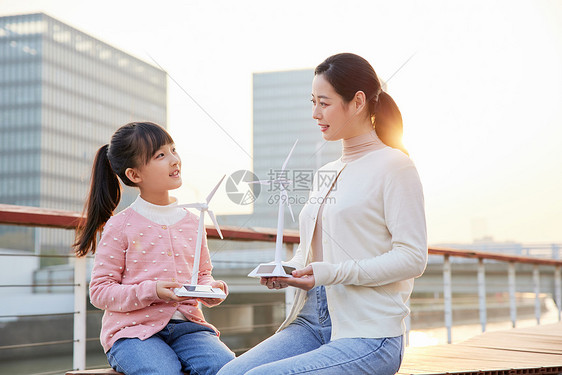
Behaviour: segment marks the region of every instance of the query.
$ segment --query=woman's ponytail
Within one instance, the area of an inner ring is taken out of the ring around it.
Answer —
[[[95,254],[97,236],[116,208],[121,198],[121,187],[117,176],[112,168],[108,158],[108,145],[104,145],[98,151],[95,158],[92,170],[89,193],[84,209],[86,216],[85,222],[83,226],[78,227],[74,245],[75,252],[77,256],[86,256],[90,251]]]
[[[381,91],[378,96],[378,100],[374,107],[374,125],[377,135],[381,140],[382,142],[391,147],[399,149],[408,155],[402,141],[403,131],[403,123],[401,113],[397,105],[393,99],[388,93]]]

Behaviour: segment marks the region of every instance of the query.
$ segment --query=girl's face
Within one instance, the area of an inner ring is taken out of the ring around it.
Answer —
[[[174,144],[168,144],[159,148],[153,155],[148,163],[138,168],[133,169],[133,175],[136,180],[132,180],[140,188],[141,197],[150,202],[156,204],[167,204],[171,202],[165,202],[168,198],[168,191],[179,188],[182,184],[181,173],[181,159],[177,152]]]

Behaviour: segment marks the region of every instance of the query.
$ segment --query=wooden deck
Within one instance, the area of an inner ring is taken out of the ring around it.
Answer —
[[[407,348],[403,362],[398,374],[403,375],[409,374],[414,375],[460,374],[473,375],[479,374],[492,375],[535,374],[562,374],[562,323],[557,323],[495,332],[488,332],[456,344],[421,347]]]
[[[547,375],[562,374],[562,323],[558,323],[486,333],[476,336],[461,343],[422,347],[407,348],[402,366],[397,375],[430,375],[453,374],[476,375],[517,375],[536,374]],[[120,374],[110,369],[99,370],[71,371],[66,375],[116,375]]]

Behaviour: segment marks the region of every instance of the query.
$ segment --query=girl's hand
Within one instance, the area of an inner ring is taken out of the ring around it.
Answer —
[[[201,302],[208,306],[214,306],[219,304],[224,299],[218,298],[198,298]],[[222,281],[213,281],[210,286],[213,288],[220,288],[226,295],[225,285]]]
[[[296,287],[307,291],[313,288],[315,284],[315,280],[312,266],[310,265],[302,269],[293,271],[292,274],[293,278],[273,277],[269,277],[267,278],[263,277],[260,279],[260,283],[266,286],[270,289],[281,289],[290,286]]]
[[[182,287],[182,284],[176,282],[164,281],[157,281],[156,286],[157,297],[165,301],[184,301],[190,297],[179,297],[174,293],[173,289]]]

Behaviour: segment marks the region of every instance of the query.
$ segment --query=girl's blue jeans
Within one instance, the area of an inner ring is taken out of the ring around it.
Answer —
[[[320,286],[308,291],[307,300],[296,320],[283,330],[275,334],[244,354],[225,365],[218,375],[292,375],[296,374],[319,375],[365,374],[374,375],[388,375],[397,373],[401,363],[403,350],[403,336],[387,338],[345,338],[331,341],[331,324],[324,287]]]
[[[195,323],[178,320],[172,320],[163,330],[145,340],[134,338],[126,338],[118,340],[107,353],[109,364],[117,371],[129,375],[180,375],[184,372],[193,375],[215,375],[224,364],[233,359],[234,355],[225,344],[220,341],[215,332],[208,328]]]

